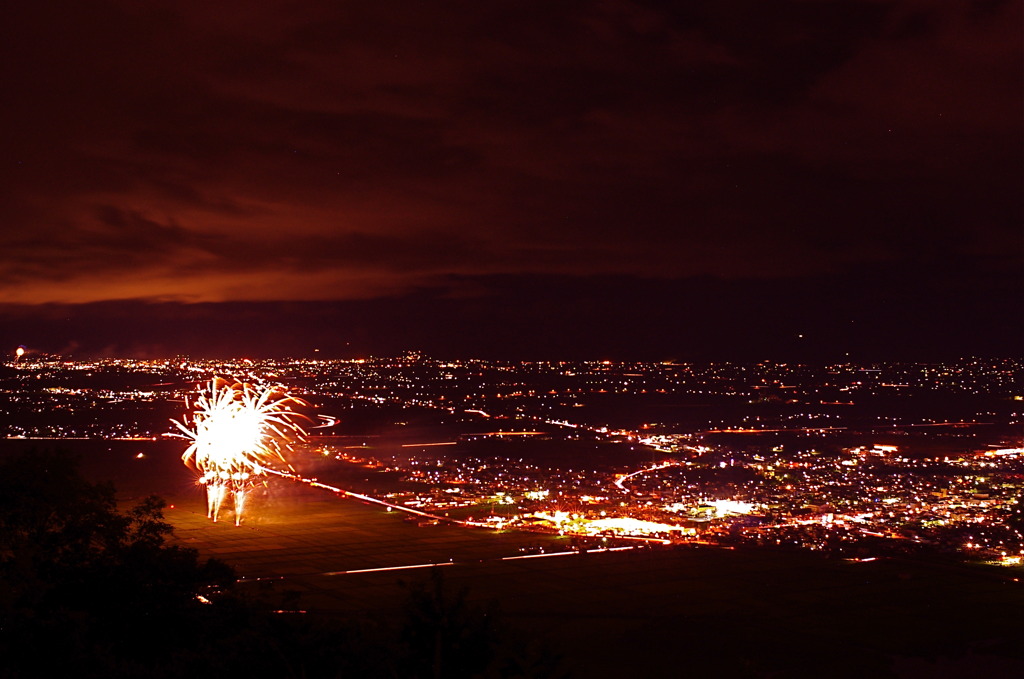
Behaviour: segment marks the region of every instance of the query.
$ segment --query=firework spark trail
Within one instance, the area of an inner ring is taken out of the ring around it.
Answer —
[[[200,474],[199,484],[207,488],[208,517],[217,520],[222,506],[229,493],[233,496],[236,524],[240,523],[247,492],[266,472],[268,463],[281,462],[290,469],[284,454],[290,448],[290,438],[301,438],[305,432],[296,420],[301,416],[292,409],[293,405],[307,405],[301,399],[289,395],[277,386],[243,384],[215,378],[196,401],[191,425],[172,420],[182,433],[177,435],[192,442],[182,456],[186,464],[193,465]]]

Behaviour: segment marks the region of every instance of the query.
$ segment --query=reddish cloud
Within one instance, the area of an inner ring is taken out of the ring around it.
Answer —
[[[187,301],[359,299],[462,286],[472,276],[517,275],[767,278],[843,272],[874,264],[929,260],[943,266],[969,257],[1007,267],[1021,224],[1021,9],[1019,3],[849,2],[728,0],[712,3],[469,2],[411,6],[407,3],[139,3],[112,0],[57,9],[24,2],[6,20],[12,37],[4,43],[6,124],[2,174],[0,292],[8,301],[76,303],[131,298]]]

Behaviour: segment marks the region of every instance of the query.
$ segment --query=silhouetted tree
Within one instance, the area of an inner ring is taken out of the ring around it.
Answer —
[[[563,676],[559,658],[543,645],[525,638],[502,625],[495,606],[481,607],[469,603],[466,589],[451,591],[444,579],[441,569],[435,567],[427,580],[412,584],[401,630],[402,651],[395,676],[427,679],[496,678],[538,678]]]
[[[74,676],[136,674],[177,652],[177,643],[189,643],[196,618],[205,615],[199,593],[235,581],[231,569],[216,560],[199,561],[196,551],[166,543],[172,527],[162,520],[163,500],[151,496],[123,513],[118,510],[112,485],[90,483],[79,474],[75,459],[63,452],[31,451],[18,456],[0,458],[0,658],[0,677],[43,676],[64,668],[74,668]]]

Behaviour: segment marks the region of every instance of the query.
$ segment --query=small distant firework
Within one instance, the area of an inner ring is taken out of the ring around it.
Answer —
[[[17,362],[26,352],[24,347],[20,346],[16,349],[15,354],[15,362]]]
[[[288,395],[281,386],[232,383],[216,377],[196,401],[191,425],[173,420],[190,444],[182,457],[186,464],[194,467],[200,473],[199,484],[206,487],[209,519],[217,520],[222,506],[229,494],[233,497],[236,525],[240,524],[247,493],[266,473],[268,464],[279,462],[289,466],[284,455],[289,449],[291,440],[302,437],[305,433],[298,420],[302,418],[292,407],[307,405],[301,399]]]

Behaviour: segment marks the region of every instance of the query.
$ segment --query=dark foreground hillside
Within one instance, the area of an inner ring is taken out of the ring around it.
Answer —
[[[75,676],[208,676],[248,672],[307,677],[382,676],[407,677],[515,676],[918,677],[1020,676],[1024,671],[1024,636],[1018,623],[1024,591],[1012,570],[938,563],[885,560],[854,562],[822,559],[813,554],[690,548],[662,548],[507,560],[528,551],[565,549],[566,539],[418,524],[388,512],[293,485],[270,485],[242,527],[206,521],[199,494],[175,466],[133,467],[132,487],[165,492],[168,505],[146,504],[132,514],[142,497],[114,497],[65,469],[54,476],[5,454],[2,562],[1,677],[27,677],[70,666]],[[17,543],[10,538],[17,521],[37,521],[37,538]],[[227,587],[225,567],[205,560],[212,556],[233,567],[243,581]],[[446,562],[448,566],[402,570],[368,570]],[[166,534],[161,513],[176,530],[173,539]]]

